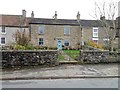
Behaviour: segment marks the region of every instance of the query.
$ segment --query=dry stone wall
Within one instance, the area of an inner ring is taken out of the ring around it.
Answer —
[[[113,62],[119,62],[120,60],[120,53],[116,52],[103,51],[93,50],[84,50],[82,51],[81,51],[79,59],[80,61],[88,63],[105,63],[108,62],[106,63]]]
[[[2,67],[5,68],[13,67],[17,67],[20,66],[18,67],[28,66],[43,65],[54,65],[57,60],[58,54],[57,50],[48,50],[50,51],[46,50],[47,51],[43,50],[41,51],[1,51],[2,55]]]

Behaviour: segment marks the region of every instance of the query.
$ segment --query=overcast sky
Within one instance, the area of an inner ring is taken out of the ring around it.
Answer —
[[[35,17],[38,18],[52,18],[56,10],[58,14],[58,18],[61,19],[76,19],[76,15],[78,11],[79,11],[81,15],[81,19],[93,19],[93,17],[89,15],[92,15],[93,13],[94,7],[95,9],[94,3],[95,1],[99,3],[100,1],[100,3],[104,1],[109,2],[110,0],[0,0],[0,14],[15,14],[19,15],[20,14],[21,16],[22,12],[22,9],[25,9],[27,12],[27,16],[29,17],[31,16],[31,12],[34,11]],[[116,2],[120,1],[120,0],[112,0],[112,1]]]

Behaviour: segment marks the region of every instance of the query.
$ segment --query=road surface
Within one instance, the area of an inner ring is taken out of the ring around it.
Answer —
[[[51,79],[47,80],[49,79],[45,80],[12,80],[2,81],[2,88],[118,88],[118,78],[86,78],[86,79],[84,78],[82,79]]]

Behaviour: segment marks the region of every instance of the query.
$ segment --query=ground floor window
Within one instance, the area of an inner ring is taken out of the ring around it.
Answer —
[[[64,43],[65,46],[69,46],[70,42],[69,44],[69,40],[65,40]]]
[[[5,44],[5,37],[2,37],[1,40],[1,44]]]
[[[97,38],[93,38],[92,40],[96,43],[98,44],[98,40],[100,39]]]
[[[44,39],[43,38],[39,38],[39,45],[44,45]]]
[[[96,43],[98,43],[98,40],[92,40]]]

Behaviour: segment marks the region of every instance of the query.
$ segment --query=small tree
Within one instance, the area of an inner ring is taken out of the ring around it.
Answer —
[[[21,31],[18,30],[14,35],[16,44],[24,46],[27,46],[30,42],[29,36],[26,34],[25,30]]]
[[[111,48],[109,49],[113,51],[113,41],[115,40],[116,32],[117,24],[116,26],[116,22],[115,18],[116,20],[115,16],[117,12],[117,3],[113,2],[109,2],[109,3],[104,2],[101,4],[97,4],[99,3],[95,2],[94,18],[98,20],[103,28],[104,28],[104,32],[105,30],[106,37],[108,40],[107,46],[108,46]],[[100,14],[101,16],[100,20],[99,20]],[[106,21],[106,16],[108,18]]]

